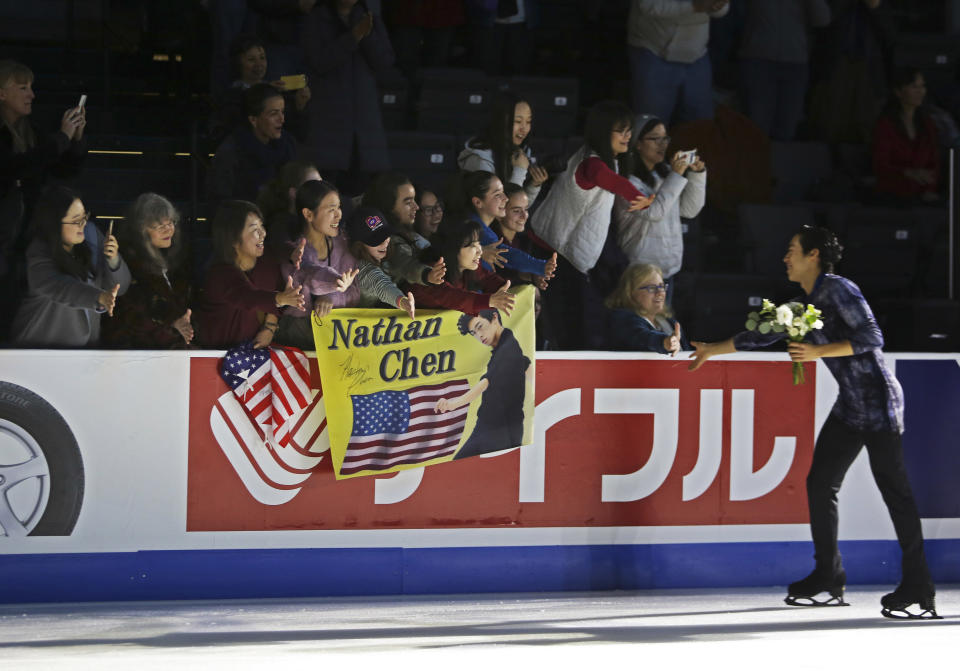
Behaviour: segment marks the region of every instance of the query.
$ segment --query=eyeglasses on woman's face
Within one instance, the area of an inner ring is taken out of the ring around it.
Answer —
[[[69,224],[84,227],[88,221],[93,217],[90,211],[86,211],[81,215],[69,220],[65,219],[61,221],[64,224]]]
[[[176,226],[176,222],[171,219],[164,219],[166,220],[157,221],[152,223],[147,226],[148,230],[160,232],[161,231],[170,230],[174,230]]]
[[[445,210],[442,202],[437,202],[435,205],[421,206],[420,210],[423,214],[427,216],[431,216],[436,213],[441,213]]]
[[[663,292],[667,291],[669,284],[668,282],[662,282],[664,283],[640,286],[635,289],[638,291],[644,291],[652,295]]]
[[[668,134],[663,136],[650,136],[642,138],[644,141],[654,143],[659,146],[665,146],[669,144],[672,138]]]

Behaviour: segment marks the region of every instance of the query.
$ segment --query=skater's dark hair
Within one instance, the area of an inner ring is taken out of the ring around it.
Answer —
[[[476,317],[480,317],[492,323],[494,316],[502,325],[502,321],[499,312],[496,308],[491,308],[480,311],[476,315],[466,313],[462,314],[458,320],[457,326],[461,335],[465,335],[469,334],[469,328],[470,322]]]
[[[843,248],[836,236],[831,230],[821,226],[804,225],[797,231],[796,236],[805,255],[814,249],[819,250],[820,267],[823,272],[832,273],[836,264],[840,262],[842,256]]]

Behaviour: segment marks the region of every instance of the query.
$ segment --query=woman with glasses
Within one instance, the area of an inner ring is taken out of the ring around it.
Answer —
[[[666,152],[671,139],[663,122],[652,114],[640,114],[633,125],[637,130],[636,141],[632,150],[632,173],[629,178],[633,186],[656,194],[649,208],[639,211],[630,211],[630,204],[622,197],[617,198],[614,205],[614,218],[618,233],[618,243],[632,264],[655,264],[662,269],[664,277],[669,281],[680,271],[683,254],[683,243],[681,218],[692,218],[697,216],[704,206],[706,189],[706,166],[698,156],[690,160],[688,152],[678,151],[666,162]],[[667,303],[671,302],[673,292],[668,290]]]
[[[28,292],[13,321],[11,335],[13,342],[24,347],[96,347],[100,341],[100,321],[103,313],[112,317],[117,296],[124,294],[130,283],[130,273],[120,254],[117,239],[112,234],[104,235],[97,229],[78,194],[60,185],[44,189],[35,209],[32,223],[33,239],[27,250]]]
[[[562,256],[557,280],[562,284],[546,298],[545,310],[550,313],[554,322],[569,325],[560,334],[559,349],[576,349],[601,346],[599,329],[585,326],[597,323],[603,298],[615,284],[624,267],[623,256],[616,247],[616,236],[611,233],[611,213],[615,198],[618,194],[630,203],[628,209],[632,211],[647,208],[653,200],[621,174],[620,158],[629,151],[633,128],[633,114],[627,106],[617,101],[603,101],[591,107],[586,118],[584,145],[569,159],[566,171],[558,176],[530,223],[534,232]]]
[[[622,275],[617,288],[605,302],[606,306],[612,310],[608,330],[612,349],[627,351],[651,351],[673,356],[682,350],[692,349],[677,320],[672,317],[666,298],[668,286],[659,267],[651,264],[631,265]]]
[[[416,195],[416,201],[419,207],[416,214],[414,227],[423,242],[416,242],[418,249],[423,249],[429,246],[432,238],[436,235],[444,215],[444,204],[436,192],[420,187],[415,187]]]
[[[143,193],[131,204],[119,227],[119,237],[123,242],[133,281],[129,291],[118,300],[114,317],[104,327],[104,341],[111,346],[134,349],[158,349],[183,348],[191,344],[194,337],[190,306],[193,293],[188,271],[181,262],[180,215],[171,202],[162,196],[154,193]]]

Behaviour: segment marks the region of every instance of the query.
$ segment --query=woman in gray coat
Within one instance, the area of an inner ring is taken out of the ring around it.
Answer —
[[[28,293],[17,313],[11,330],[13,343],[27,347],[89,347],[99,345],[101,314],[112,315],[117,295],[125,293],[130,283],[130,273],[119,252],[119,246],[111,231],[104,237],[89,217],[78,194],[62,186],[54,186],[45,190],[36,206],[32,222],[34,238],[27,250]]]
[[[325,177],[343,186],[342,173],[347,171],[373,173],[389,169],[386,138],[380,110],[377,76],[389,70],[394,62],[394,54],[381,18],[369,12],[362,0],[330,0],[317,4],[303,22],[302,45],[311,87],[321,95],[309,107],[311,157]]]

